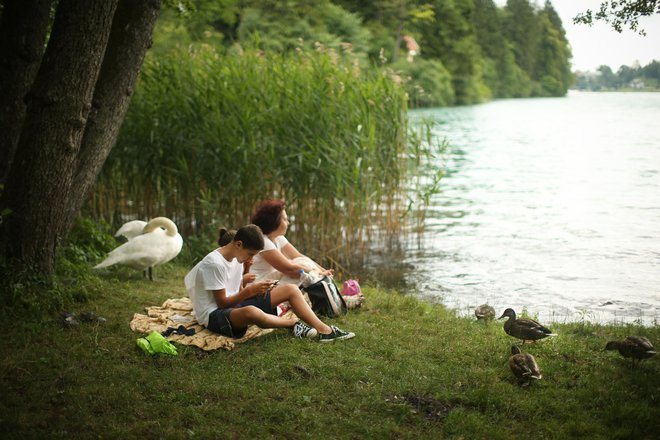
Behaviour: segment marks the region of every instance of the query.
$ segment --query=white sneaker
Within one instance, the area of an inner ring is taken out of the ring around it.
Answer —
[[[293,333],[295,337],[300,338],[306,338],[310,339],[315,338],[318,334],[317,330],[307,325],[303,321],[298,321],[293,328]]]

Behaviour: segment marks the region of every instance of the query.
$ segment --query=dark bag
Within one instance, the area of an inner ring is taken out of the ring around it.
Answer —
[[[312,309],[317,315],[321,315],[333,318],[347,314],[347,307],[345,302],[334,282],[329,277],[324,276],[321,280],[302,289],[307,293],[312,303]]]

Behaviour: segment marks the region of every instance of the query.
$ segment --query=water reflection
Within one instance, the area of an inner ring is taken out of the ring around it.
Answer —
[[[448,140],[451,148],[447,174],[442,183],[442,193],[436,196],[426,214],[425,233],[406,241],[400,253],[379,252],[368,260],[369,274],[387,285],[414,291],[422,298],[442,302],[466,314],[482,302],[490,302],[499,312],[508,306],[520,311],[524,308],[542,320],[569,321],[586,318],[594,322],[637,321],[652,325],[660,316],[660,240],[658,228],[660,214],[660,94],[581,93],[561,99],[504,100],[477,106],[412,112],[411,118],[430,117],[440,122],[434,128],[435,137]]]

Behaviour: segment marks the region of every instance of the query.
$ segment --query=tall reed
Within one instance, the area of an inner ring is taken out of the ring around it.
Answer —
[[[390,234],[400,231],[412,198],[404,182],[419,171],[419,153],[434,154],[420,147],[422,140],[408,129],[406,93],[389,72],[376,68],[362,70],[349,54],[319,47],[317,51],[281,55],[251,50],[221,54],[209,46],[197,46],[146,62],[139,84],[117,142],[103,170],[88,206],[90,215],[116,223],[129,219],[167,215],[177,223],[185,236],[207,232],[219,226],[237,227],[247,222],[255,203],[267,197],[285,198],[293,222],[289,235],[299,247],[312,256],[332,261],[340,267],[380,231]]]

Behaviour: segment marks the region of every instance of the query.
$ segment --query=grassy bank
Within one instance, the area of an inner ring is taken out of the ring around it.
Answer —
[[[506,363],[512,341],[502,330],[502,322],[479,323],[397,293],[366,287],[367,306],[333,322],[358,334],[354,340],[328,345],[294,339],[284,330],[238,345],[234,351],[203,352],[193,347],[178,346],[179,356],[149,358],[135,346],[136,335],[127,326],[134,313],[168,298],[184,295],[181,280],[187,269],[170,265],[158,271],[159,279],[151,284],[136,273],[122,268],[110,270],[94,285],[95,297],[74,311],[92,310],[108,320],[104,323],[64,328],[55,318],[34,322],[4,319],[7,333],[2,344],[0,426],[1,438],[295,438],[546,438],[653,438],[660,430],[660,358],[648,360],[635,370],[616,353],[602,351],[607,340],[631,334],[645,335],[659,346],[660,328],[600,326],[587,323],[551,326],[560,336],[524,347],[535,355],[546,377],[525,390],[516,385]]]

